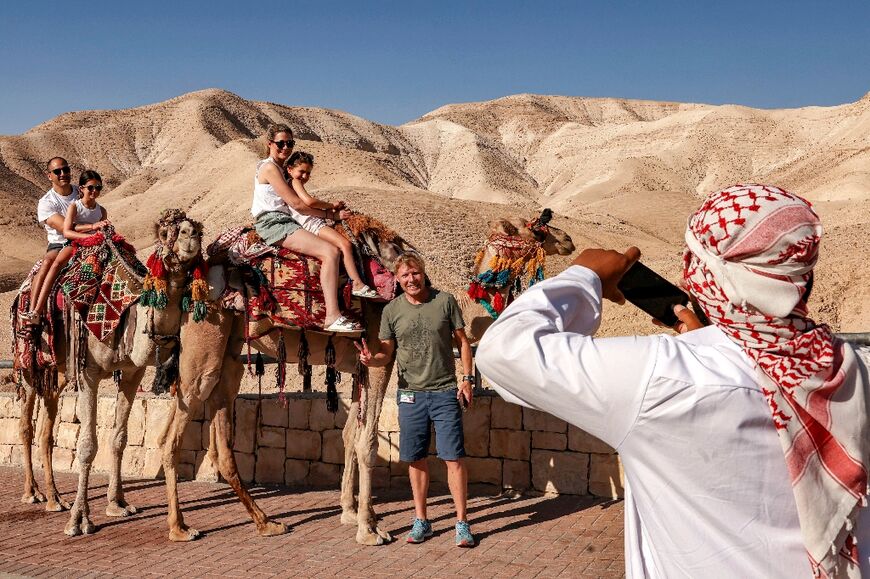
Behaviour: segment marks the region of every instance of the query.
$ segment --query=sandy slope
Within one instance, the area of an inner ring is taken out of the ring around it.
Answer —
[[[66,113],[19,136],[0,137],[0,219],[5,243],[0,244],[0,289],[10,290],[44,249],[44,233],[35,223],[35,201],[49,185],[41,170],[46,159],[59,153],[71,161],[75,174],[87,167],[101,171],[110,189],[102,200],[118,227],[145,255],[151,243],[151,224],[164,207],[180,206],[205,223],[210,238],[224,226],[248,221],[253,167],[261,152],[258,138],[270,122],[286,122],[296,131],[297,148],[314,153],[317,165],[309,188],[329,199],[341,198],[388,223],[428,255],[436,284],[459,292],[488,219],[518,211],[530,217],[546,205],[557,210],[556,223],[571,233],[578,245],[641,246],[649,263],[671,277],[677,274],[685,216],[699,203],[699,194],[740,181],[761,181],[782,185],[813,200],[827,227],[814,309],[842,331],[870,330],[869,272],[863,263],[870,247],[865,232],[870,221],[870,95],[854,103],[834,107],[760,111],[743,107],[529,95],[516,95],[488,102],[448,105],[400,127],[383,126],[339,111],[248,101],[225,91],[207,89],[136,109]],[[648,329],[645,318],[630,309],[610,309],[606,333]],[[563,258],[549,262],[553,272],[569,262]]]

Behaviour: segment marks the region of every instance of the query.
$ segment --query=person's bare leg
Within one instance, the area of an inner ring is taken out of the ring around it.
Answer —
[[[321,261],[320,278],[326,307],[325,326],[328,326],[340,316],[340,311],[338,301],[338,260],[340,253],[336,247],[305,230],[300,229],[285,238],[281,245],[285,248],[317,258]]]
[[[366,285],[357,267],[351,242],[337,231],[329,227],[323,227],[318,234],[320,238],[329,242],[340,250],[342,258],[342,262],[348,275],[353,282],[353,290],[360,290]]]
[[[47,274],[58,254],[60,250],[53,250],[47,252],[43,258],[42,263],[31,283],[29,310],[33,312],[35,303],[38,298],[42,285]]]
[[[72,255],[73,251],[73,247],[64,247],[58,254],[51,265],[48,272],[45,276],[38,296],[36,302],[31,310],[41,315],[45,308],[46,303],[48,299],[55,281],[60,271],[66,264]]]
[[[463,521],[467,521],[467,469],[462,458],[455,460],[446,460],[448,480],[448,484],[455,506],[458,520]]]
[[[427,500],[430,480],[430,476],[427,459],[425,458],[409,464],[409,477],[412,490],[416,518],[426,520],[427,518]]]

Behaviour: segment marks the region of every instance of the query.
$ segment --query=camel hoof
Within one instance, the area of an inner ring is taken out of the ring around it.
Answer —
[[[55,496],[47,502],[45,509],[48,512],[60,512],[65,511],[71,508],[71,504],[65,501],[58,496]]]
[[[357,525],[357,512],[353,509],[347,509],[342,512],[340,523],[343,525]]]
[[[201,537],[201,534],[198,530],[184,527],[180,529],[172,529],[169,533],[169,540],[177,542],[188,542],[193,541]]]
[[[35,504],[47,501],[45,495],[38,490],[34,490],[34,491],[24,494],[21,499],[21,502],[25,504]]]
[[[367,529],[360,529],[357,534],[356,541],[359,544],[369,546],[380,546],[389,542],[393,539],[388,533],[382,532],[378,529],[374,531]]]
[[[135,514],[139,511],[134,506],[127,504],[122,504],[118,502],[112,502],[107,505],[106,511],[106,515],[110,517],[127,517]]]
[[[275,536],[285,534],[289,531],[289,527],[286,524],[272,521],[268,521],[262,527],[258,529],[258,534],[261,536]]]
[[[81,529],[78,523],[79,522],[71,521],[65,526],[64,533],[68,536],[72,537],[77,536],[81,534]]]
[[[82,533],[86,535],[93,534],[96,530],[95,526],[88,517],[83,517],[81,528]]]

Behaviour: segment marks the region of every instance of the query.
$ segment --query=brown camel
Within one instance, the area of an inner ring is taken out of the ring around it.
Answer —
[[[181,332],[180,380],[176,405],[163,439],[163,459],[167,485],[169,538],[176,541],[188,541],[199,537],[199,532],[185,525],[177,497],[176,468],[185,427],[203,402],[208,402],[211,424],[210,456],[224,479],[231,485],[250,514],[261,536],[287,533],[287,525],[271,521],[257,505],[240,480],[233,452],[232,410],[244,368],[240,356],[245,340],[243,316],[211,307],[204,324],[184,324]],[[372,504],[372,471],[377,451],[377,425],[392,366],[370,370],[369,385],[365,392],[355,388],[348,419],[344,428],[345,464],[342,480],[342,524],[357,524],[356,542],[366,545],[380,545],[392,540],[390,534],[379,528]],[[377,256],[381,263],[392,271],[395,259],[405,251],[414,251],[413,247],[378,223],[367,219],[351,222],[357,226],[353,232],[362,251]],[[252,347],[266,355],[276,356],[279,345],[279,336],[283,336],[288,363],[296,362],[300,331],[283,329],[252,341]],[[335,337],[336,371],[352,373],[357,372],[358,355],[351,339]],[[323,364],[328,336],[308,331],[306,335],[310,353],[308,361],[312,365]],[[383,304],[366,302],[363,314],[367,335],[377,335]],[[357,472],[359,476],[359,496],[354,495],[354,483]],[[210,280],[216,275],[216,267],[210,271]]]
[[[486,270],[493,259],[506,254],[504,245],[511,244],[512,261],[520,260],[519,270],[524,272],[530,261],[536,260],[536,251],[539,246],[545,255],[569,255],[575,251],[574,243],[566,232],[548,224],[544,227],[535,227],[535,222],[515,216],[507,218],[501,218],[490,222],[486,240],[472,271],[472,280]],[[469,298],[464,292],[459,300],[470,343],[477,343],[495,319],[483,306]],[[502,302],[506,304],[514,297],[512,289],[516,276],[512,274],[508,284],[497,290],[501,295]],[[529,275],[524,275],[520,283],[525,287],[528,283]]]
[[[137,513],[136,508],[125,501],[121,484],[121,467],[122,457],[127,441],[127,423],[133,400],[147,366],[153,366],[155,362],[155,350],[158,346],[165,347],[161,362],[165,360],[180,330],[182,300],[190,280],[189,268],[201,259],[201,224],[188,219],[181,210],[167,210],[155,227],[159,242],[154,256],[162,262],[165,275],[167,300],[163,308],[146,306],[139,302],[131,311],[130,324],[134,324],[131,348],[120,356],[116,353],[114,335],[100,341],[89,333],[83,346],[85,363],[79,372],[79,389],[77,412],[81,425],[77,448],[79,471],[78,491],[64,532],[70,536],[93,533],[95,528],[90,518],[88,499],[88,482],[91,466],[97,452],[96,413],[99,383],[120,370],[116,401],[108,497],[107,516],[122,517]]]

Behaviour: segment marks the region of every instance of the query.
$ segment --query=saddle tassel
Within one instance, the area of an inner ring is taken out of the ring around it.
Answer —
[[[311,391],[311,383],[312,369],[308,362],[309,348],[305,332],[303,330],[300,335],[300,339],[297,354],[298,363],[297,366],[298,372],[303,378],[303,391],[307,392]]]
[[[326,372],[327,400],[327,411],[334,413],[338,411],[338,395],[336,385],[336,372],[335,368],[336,354],[332,336],[330,336],[328,340],[325,352]]]
[[[279,336],[277,350],[277,358],[276,381],[279,392],[279,400],[285,408],[289,405],[285,396],[286,372],[286,349],[283,331],[279,331]]]

